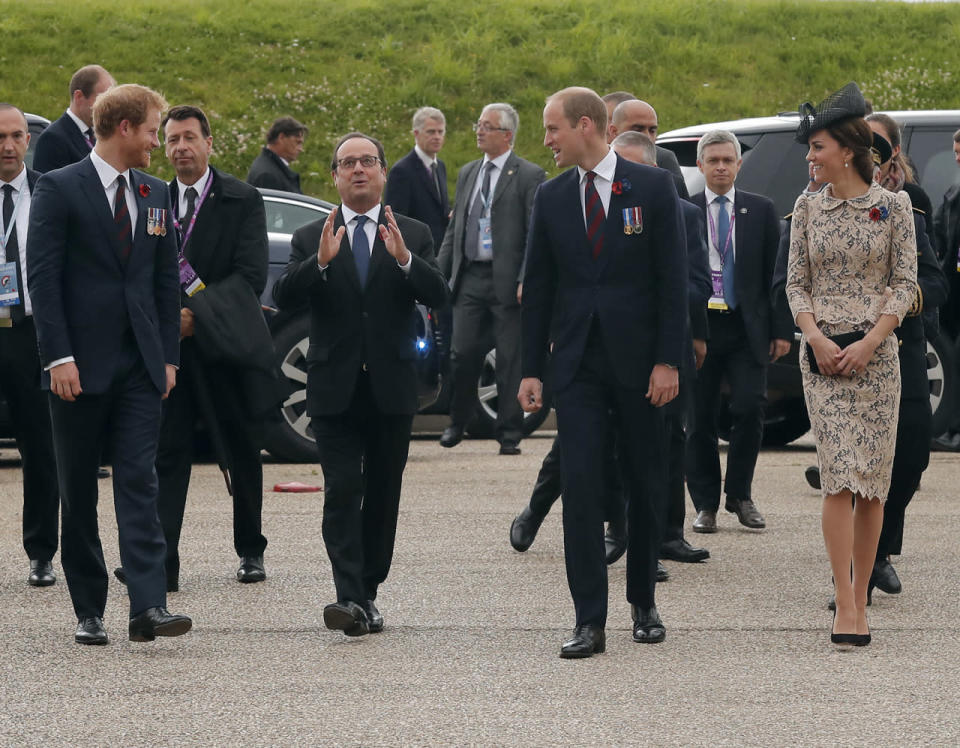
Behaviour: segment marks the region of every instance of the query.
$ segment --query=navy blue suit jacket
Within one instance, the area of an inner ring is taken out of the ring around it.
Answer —
[[[558,391],[570,384],[579,368],[593,320],[598,322],[613,371],[622,387],[646,389],[653,366],[659,363],[679,367],[684,355],[688,289],[685,237],[679,201],[672,176],[664,170],[632,163],[618,157],[614,180],[631,184],[620,195],[612,194],[604,231],[605,239],[602,254],[594,261],[587,238],[576,167],[541,185],[536,194],[530,228],[522,300],[523,376],[544,379],[548,340],[555,342],[551,359],[553,387]],[[625,235],[622,210],[640,206],[643,225],[642,232]]]
[[[124,335],[131,328],[151,379],[161,393],[166,390],[165,364],[179,365],[180,294],[176,240],[167,183],[132,169],[130,183],[139,212],[130,256],[125,265],[120,258],[120,248],[112,210],[90,157],[42,176],[33,192],[27,245],[28,277],[42,365],[73,355],[84,394],[101,394],[109,388],[119,364]],[[166,210],[166,236],[148,236],[146,229],[148,207]],[[42,387],[49,389],[49,372],[42,373]]]
[[[91,148],[75,123],[65,111],[62,116],[50,124],[38,137],[35,147],[33,163],[33,167],[37,172],[45,173],[77,162],[85,158],[90,152]]]
[[[414,149],[397,161],[391,169],[388,175],[384,197],[384,203],[390,206],[395,212],[425,223],[430,229],[434,243],[434,252],[439,251],[449,220],[450,206],[447,188],[447,174],[445,164],[438,159],[437,169],[440,183],[439,195],[432,176]]]
[[[684,220],[687,249],[688,275],[688,294],[691,338],[705,340],[709,338],[706,310],[712,291],[706,230],[703,212],[688,200],[681,200],[680,204]]]

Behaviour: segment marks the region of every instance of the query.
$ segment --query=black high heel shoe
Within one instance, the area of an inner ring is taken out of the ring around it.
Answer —
[[[831,643],[839,645],[854,646],[859,647],[869,645],[871,641],[871,634],[841,633],[834,633],[831,628]],[[836,611],[834,608],[834,625],[836,617]]]

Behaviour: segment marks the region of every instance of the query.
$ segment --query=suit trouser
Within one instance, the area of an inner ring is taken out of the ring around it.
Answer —
[[[234,548],[239,557],[262,555],[267,544],[262,532],[263,481],[261,451],[250,425],[243,417],[242,372],[234,367],[213,366],[204,368],[204,375],[198,383],[196,372],[197,359],[183,354],[177,385],[164,403],[157,462],[159,486],[158,510],[167,545],[166,567],[168,576],[175,577],[179,572],[180,562],[178,550],[193,460],[195,425],[204,415],[198,406],[197,386],[205,386],[226,448],[232,486]]]
[[[40,387],[40,363],[33,317],[26,317],[23,321],[10,328],[0,328],[0,387],[10,412],[23,470],[23,546],[30,560],[50,561],[57,551],[59,535],[59,490],[56,477],[56,466],[47,394]]]
[[[900,401],[896,446],[889,492],[884,507],[883,523],[877,550],[877,560],[885,559],[888,554],[901,554],[905,509],[915,494],[923,472],[929,463],[930,441],[932,434],[932,416],[929,398],[916,399],[911,398]]]
[[[726,380],[730,389],[729,411],[732,418],[724,490],[727,497],[736,500],[750,499],[752,481],[762,439],[763,418],[766,401],[766,365],[758,363],[750,348],[740,311],[728,314],[710,313],[711,338],[708,353],[693,385],[693,410],[685,457],[688,488],[696,510],[719,510],[721,487],[721,471],[718,440],[718,419],[721,395],[721,384]]]
[[[684,468],[686,437],[684,422],[686,405],[691,399],[687,393],[691,383],[681,380],[679,396],[663,407],[665,428],[665,438],[667,446],[667,472],[666,489],[664,493],[665,505],[663,513],[663,542],[683,539],[683,527],[685,516],[686,493]]]
[[[61,561],[77,617],[103,616],[107,598],[108,578],[99,535],[97,514],[98,492],[97,470],[105,446],[113,466],[113,488],[121,561],[126,575],[131,617],[150,607],[166,606],[165,543],[157,512],[157,480],[155,466],[161,414],[161,396],[150,378],[130,332],[123,346],[121,360],[109,389],[103,394],[82,394],[73,402],[66,402],[51,393],[49,398],[62,507]]]
[[[616,432],[629,495],[628,506],[627,600],[641,608],[653,607],[656,565],[660,540],[659,514],[663,487],[663,417],[645,398],[646,388],[624,388],[614,376],[599,330],[591,331],[579,369],[571,383],[556,393],[558,426],[564,472],[563,517],[565,557],[567,577],[576,612],[576,625],[592,624],[602,626],[606,623],[608,596],[603,524],[606,511],[605,502],[598,498],[596,486],[604,480],[604,453],[611,424]]]
[[[338,602],[375,600],[379,586],[387,577],[392,561],[403,473],[407,459],[413,415],[383,414],[377,407],[366,372],[358,375],[353,398],[345,411],[337,415],[313,416],[311,426],[317,442],[324,479],[324,500],[322,534],[331,563]]]
[[[494,292],[492,263],[469,263],[463,271],[456,299],[453,304],[453,330],[451,352],[451,372],[453,393],[451,405],[451,423],[464,428],[470,420],[475,410],[477,387],[485,356],[493,344],[496,348],[497,419],[496,434],[498,440],[520,441],[523,434],[523,412],[517,398],[521,376],[520,346],[521,308],[514,298],[504,305],[498,301]]]

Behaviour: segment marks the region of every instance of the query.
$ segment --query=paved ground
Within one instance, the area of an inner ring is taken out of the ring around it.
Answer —
[[[388,628],[381,634],[354,641],[322,629],[321,609],[333,596],[329,565],[319,538],[321,494],[266,494],[267,583],[245,586],[235,583],[229,505],[214,466],[197,467],[183,534],[181,592],[171,596],[170,609],[194,616],[196,629],[185,637],[142,645],[125,641],[126,599],[114,581],[105,621],[112,641],[108,647],[86,648],[71,642],[74,624],[65,583],[41,590],[27,587],[20,538],[20,476],[11,449],[0,452],[0,744],[6,745],[580,745],[955,745],[960,743],[957,537],[960,532],[960,457],[936,453],[908,516],[904,555],[897,564],[905,589],[897,598],[879,594],[869,614],[875,641],[869,648],[841,653],[829,645],[829,576],[819,530],[819,498],[803,481],[802,468],[814,458],[809,444],[762,454],[754,494],[770,528],[759,534],[740,529],[732,515],[723,515],[717,536],[697,536],[714,556],[698,566],[668,564],[673,578],[659,588],[659,605],[669,632],[664,645],[632,644],[622,561],[611,569],[611,608],[607,653],[587,661],[561,661],[556,654],[573,618],[563,572],[559,515],[549,517],[531,551],[518,555],[507,544],[508,525],[525,500],[550,439],[546,437],[526,440],[520,458],[498,458],[492,442],[468,442],[449,452],[430,440],[414,441],[407,471],[394,568],[379,600]],[[111,569],[118,561],[109,483],[101,484],[104,549]],[[267,487],[282,480],[320,481],[312,467],[270,464],[265,469]]]

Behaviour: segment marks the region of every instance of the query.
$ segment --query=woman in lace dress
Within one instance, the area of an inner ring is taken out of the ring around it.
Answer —
[[[816,108],[805,104],[797,139],[809,145],[808,159],[818,182],[828,184],[819,194],[799,196],[793,215],[786,291],[791,309],[803,335],[800,360],[806,402],[817,445],[823,496],[822,529],[835,583],[836,610],[831,639],[834,643],[863,645],[870,642],[866,613],[867,592],[883,518],[882,504],[889,487],[896,437],[900,384],[897,339],[893,333],[916,298],[916,245],[909,197],[904,193],[892,194],[873,182],[872,133],[863,118],[865,102],[855,84],[850,84]],[[841,348],[831,337],[850,332],[864,332],[864,337]],[[811,348],[820,374],[811,373],[809,354]]]

